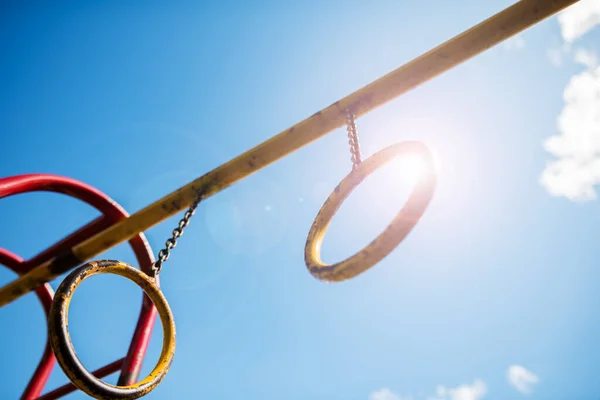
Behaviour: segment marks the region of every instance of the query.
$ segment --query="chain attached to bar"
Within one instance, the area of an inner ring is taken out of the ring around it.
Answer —
[[[353,112],[349,109],[346,110],[348,140],[350,145],[351,159],[353,165],[352,169],[354,170],[358,168],[362,162],[361,155],[359,140],[356,126],[355,121],[355,116]]]
[[[177,246],[177,239],[183,235],[185,226],[187,227],[191,218],[194,214],[202,198],[200,191],[198,191],[194,200],[184,215],[184,217],[180,220],[177,228],[172,231],[172,237],[166,240],[165,244],[165,248],[160,250],[157,257],[158,259],[153,263],[152,268],[153,276],[156,277],[160,273],[164,263],[169,259],[171,249]]]

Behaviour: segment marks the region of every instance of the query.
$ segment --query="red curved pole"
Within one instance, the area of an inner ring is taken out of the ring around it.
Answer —
[[[54,354],[48,341],[47,341],[42,358],[22,396],[22,399],[30,399],[38,397],[50,376],[56,361]],[[6,249],[0,248],[0,263],[18,274],[24,273],[26,263],[24,259]],[[48,282],[35,290],[36,293],[44,309],[45,314],[48,314],[53,299],[54,291]]]
[[[73,392],[78,389],[72,383],[68,383],[36,399],[37,400],[52,400],[57,399]],[[95,371],[91,373],[98,378],[102,378],[120,370],[123,363],[125,359],[122,358]]]
[[[76,198],[91,205],[104,214],[31,259],[26,261],[4,249],[0,254],[0,262],[19,274],[25,273],[47,260],[83,241],[113,224],[127,217],[128,213],[113,200],[95,188],[70,178],[46,174],[27,174],[0,179],[0,198],[35,191],[44,191],[60,193]],[[137,381],[149,342],[156,316],[156,310],[148,298],[143,294],[142,307],[127,355],[123,360],[118,385],[130,385]],[[47,350],[21,398],[29,400],[38,398],[48,379],[55,362],[52,352],[47,356]],[[129,241],[142,270],[150,274],[154,258],[151,249],[144,235],[140,233]],[[47,314],[53,293],[51,286],[47,284],[39,288],[38,294]],[[44,396],[45,399],[62,397],[68,384]],[[103,371],[109,366],[114,367],[114,363],[98,370]],[[45,290],[47,285],[50,292]],[[49,349],[48,342],[45,350]]]

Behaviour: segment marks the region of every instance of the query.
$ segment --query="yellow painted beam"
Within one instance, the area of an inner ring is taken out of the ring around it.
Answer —
[[[359,117],[425,82],[573,4],[579,0],[521,0],[486,20],[351,94],[204,175],[73,248],[70,252],[38,266],[0,289],[0,307],[5,305],[76,266],[121,243],[174,215],[191,204],[198,189],[202,192],[202,197],[206,198],[342,126],[346,123],[345,110],[349,108]]]

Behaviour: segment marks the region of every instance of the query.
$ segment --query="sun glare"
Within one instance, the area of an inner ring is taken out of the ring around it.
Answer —
[[[394,165],[392,167],[402,182],[412,186],[417,183],[423,174],[426,168],[425,160],[419,155],[411,155],[404,157],[399,157],[393,161]]]
[[[427,166],[424,157],[418,154],[411,154],[404,156],[398,157],[391,161],[390,165],[392,172],[401,182],[411,186],[414,186],[422,177],[426,170]],[[439,160],[434,153],[433,165],[435,173],[439,173]]]

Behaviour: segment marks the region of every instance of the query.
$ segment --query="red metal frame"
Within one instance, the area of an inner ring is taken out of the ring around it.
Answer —
[[[119,205],[99,190],[76,180],[56,175],[44,174],[29,174],[4,178],[0,178],[0,198],[35,191],[44,191],[64,194],[88,203],[103,214],[94,220],[29,260],[25,260],[7,250],[0,248],[0,263],[21,276],[36,266],[50,259],[117,222],[128,217],[128,213]],[[137,381],[156,318],[156,309],[144,293],[141,310],[128,352],[125,357],[95,371],[94,375],[102,378],[121,369],[118,385],[130,385]],[[45,350],[36,370],[21,397],[22,400],[45,399],[57,399],[77,389],[70,383],[40,397],[55,364],[55,358],[48,341]],[[144,235],[140,233],[129,241],[141,269],[150,274],[154,257],[151,249]],[[47,283],[37,289],[36,293],[47,315],[53,298],[54,292],[51,285]]]

